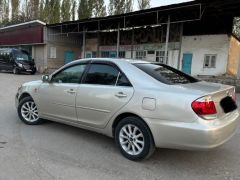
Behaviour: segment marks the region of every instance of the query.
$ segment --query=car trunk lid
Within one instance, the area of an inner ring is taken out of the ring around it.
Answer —
[[[192,91],[190,92],[196,92],[202,96],[198,98],[209,98],[214,102],[217,112],[217,118],[221,118],[226,116],[237,108],[236,104],[235,93],[235,88],[232,86],[215,83],[209,83],[204,81],[200,81],[200,82],[186,84],[182,84],[176,85],[187,89]]]

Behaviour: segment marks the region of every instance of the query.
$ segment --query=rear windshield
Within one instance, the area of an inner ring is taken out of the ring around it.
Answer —
[[[196,79],[178,70],[166,65],[161,64],[143,63],[135,63],[137,64],[132,64],[134,65],[143,71],[157,80],[163,83],[168,84],[185,84],[198,82],[199,80]]]

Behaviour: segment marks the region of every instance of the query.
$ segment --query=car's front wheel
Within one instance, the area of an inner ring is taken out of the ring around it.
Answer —
[[[39,118],[37,106],[36,105],[32,98],[29,96],[24,98],[20,101],[18,108],[18,114],[20,118],[25,124],[32,125],[36,125],[41,123],[44,121],[40,118]]]
[[[115,131],[115,140],[117,145],[120,149],[121,153],[127,158],[131,160],[141,160],[146,158],[150,156],[154,151],[155,147],[153,139],[150,131],[146,124],[139,118],[137,117],[126,117],[118,123],[118,124]]]
[[[19,70],[15,67],[14,66],[13,73],[14,74],[19,74]]]

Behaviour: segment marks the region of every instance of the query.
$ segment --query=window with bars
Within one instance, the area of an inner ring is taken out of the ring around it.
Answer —
[[[215,54],[206,54],[204,60],[203,68],[204,67],[205,68],[216,68],[216,61],[217,55]]]
[[[146,57],[146,51],[136,51],[136,59],[145,59]]]
[[[125,58],[126,55],[124,54],[126,54],[125,51],[120,51],[119,54],[119,58]]]
[[[167,58],[165,63],[165,51],[156,51],[156,62],[167,64],[168,64],[168,51],[167,54]]]
[[[106,58],[110,57],[110,52],[108,51],[102,51],[101,53],[101,57],[105,57]]]

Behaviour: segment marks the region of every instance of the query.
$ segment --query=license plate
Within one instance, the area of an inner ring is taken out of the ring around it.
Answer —
[[[33,70],[26,70],[27,72],[31,72]]]

